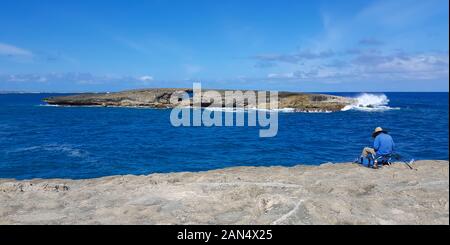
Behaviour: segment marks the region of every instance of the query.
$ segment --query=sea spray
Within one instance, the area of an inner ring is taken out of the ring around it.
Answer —
[[[388,107],[390,101],[388,97],[384,94],[374,94],[364,93],[354,98],[355,102],[353,104],[346,106],[341,110],[344,111],[352,110],[367,111],[381,111],[394,110],[398,110],[399,108]]]

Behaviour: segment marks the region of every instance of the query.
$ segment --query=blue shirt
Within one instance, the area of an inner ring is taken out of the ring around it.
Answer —
[[[381,133],[375,138],[374,143],[374,148],[378,156],[379,155],[385,155],[392,154],[394,151],[395,144],[391,136],[387,134],[383,133]]]

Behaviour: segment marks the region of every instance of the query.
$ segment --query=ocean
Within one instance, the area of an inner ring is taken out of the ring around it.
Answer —
[[[0,178],[28,179],[35,178],[59,178],[82,179],[116,175],[161,173],[187,171],[199,171],[238,166],[291,166],[299,164],[315,165],[329,162],[336,163],[353,161],[364,147],[372,144],[371,133],[376,126],[387,128],[396,142],[396,151],[406,159],[449,159],[449,93],[380,93],[372,94],[350,93],[333,93],[358,98],[358,103],[339,112],[329,113],[297,113],[283,112],[279,114],[279,128],[277,136],[272,138],[259,138],[259,127],[173,127],[170,122],[170,110],[126,108],[80,107],[58,107],[45,105],[41,100],[55,94],[0,94]]]

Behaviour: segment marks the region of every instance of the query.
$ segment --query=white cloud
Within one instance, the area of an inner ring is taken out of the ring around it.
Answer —
[[[449,58],[448,53],[444,54],[424,54],[410,55],[386,56],[384,59],[369,66],[364,67],[368,73],[374,73],[383,74],[386,76],[399,79],[422,80],[441,79],[445,78],[448,79],[449,71]]]
[[[0,56],[24,57],[29,57],[33,56],[33,54],[32,52],[15,46],[3,43],[0,43]]]
[[[154,78],[152,76],[147,75],[139,77],[138,81],[139,80],[143,82],[149,82],[154,80]]]
[[[350,84],[355,82],[372,81],[395,81],[401,82],[438,80],[442,82],[448,81],[449,75],[449,55],[447,49],[439,44],[431,44],[423,48],[427,37],[417,36],[415,32],[411,32],[411,27],[421,27],[429,23],[447,9],[441,9],[440,5],[448,5],[448,1],[426,1],[412,4],[409,0],[392,1],[388,0],[383,0],[375,2],[352,14],[344,16],[323,10],[321,14],[323,27],[323,32],[304,41],[300,51],[267,55],[258,55],[251,57],[257,61],[256,67],[267,69],[267,73],[261,78],[270,81],[314,81],[320,83],[337,82]],[[270,62],[265,65],[259,65],[260,62]],[[426,13],[422,13],[423,10],[430,10]],[[396,51],[400,49],[407,51],[404,52]]]
[[[298,63],[302,61],[313,60],[317,60],[330,58],[336,55],[332,50],[328,50],[316,52],[313,52],[309,50],[305,50],[291,54],[281,54],[257,55],[249,58],[251,58],[257,60],[261,62],[280,62],[291,63],[293,64]]]
[[[88,73],[81,73],[73,72],[71,73],[54,73],[42,74],[38,73],[10,74],[0,74],[0,81],[11,82],[17,82],[40,83],[67,83],[89,85],[113,84],[118,83],[126,83],[134,85],[144,85],[149,82],[154,81],[154,77],[146,75],[139,77],[126,76],[112,75],[99,75]]]
[[[268,79],[282,80],[319,81],[332,81],[334,82],[379,80],[396,81],[442,80],[448,80],[449,74],[449,55],[447,51],[446,53],[430,53],[408,54],[399,53],[386,55],[366,53],[355,56],[353,60],[346,62],[344,66],[326,65],[315,65],[305,66],[292,72],[282,73],[271,73],[267,75]]]
[[[272,79],[291,79],[296,77],[294,73],[292,72],[290,73],[271,73],[267,75],[267,78]]]

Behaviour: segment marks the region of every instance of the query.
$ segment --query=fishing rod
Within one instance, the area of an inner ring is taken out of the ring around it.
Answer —
[[[413,170],[418,171],[417,169],[411,166],[411,163],[412,165],[415,161],[415,159],[411,159],[409,162],[402,160],[402,156],[400,154],[396,153],[392,156],[398,161],[401,161],[402,162],[409,167],[409,169]]]

